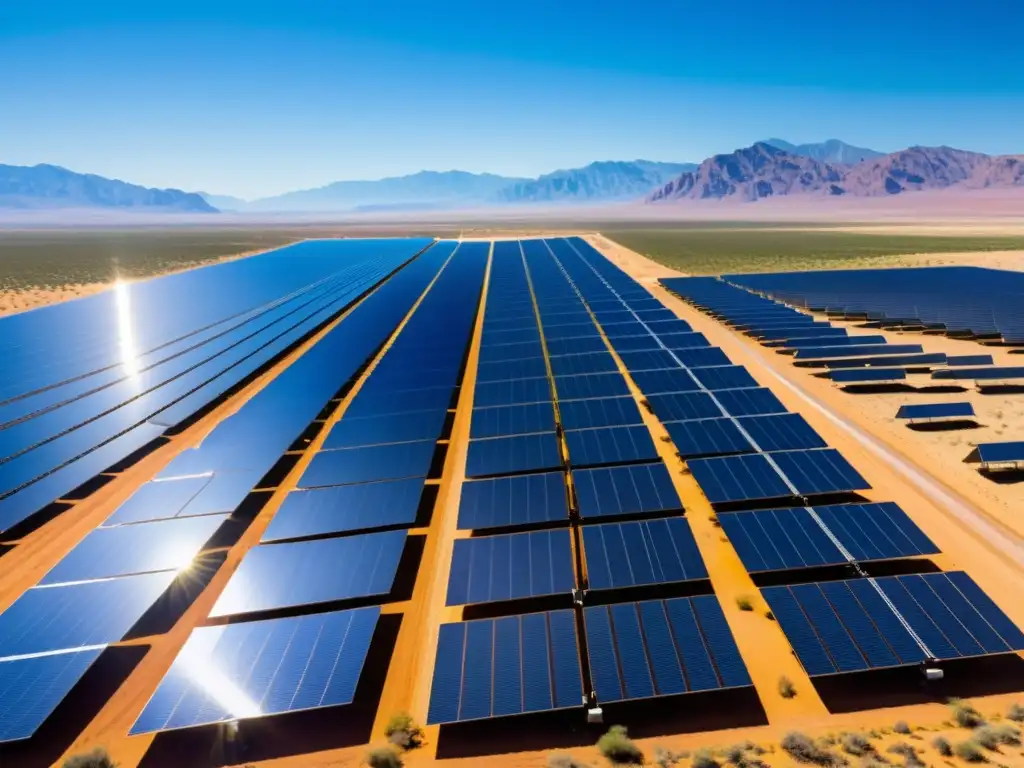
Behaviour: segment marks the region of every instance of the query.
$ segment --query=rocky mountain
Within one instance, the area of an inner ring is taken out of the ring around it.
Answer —
[[[823,142],[796,145],[781,139],[765,139],[762,143],[768,144],[791,154],[807,157],[827,163],[834,164],[855,164],[870,159],[882,157],[885,153],[870,149],[854,146],[837,139],[829,139]]]
[[[696,163],[671,163],[637,160],[595,162],[583,168],[560,170],[541,176],[537,179],[512,184],[498,193],[498,200],[509,203],[536,202],[585,202],[599,200],[623,200],[640,198],[682,173],[697,169]]]
[[[208,204],[221,211],[242,211],[248,206],[248,202],[242,199],[233,196],[212,194],[200,191],[195,193],[205,200]]]
[[[43,208],[81,208],[134,209],[150,211],[197,212],[212,213],[218,210],[199,195],[175,189],[154,189],[89,174],[81,174],[53,165],[20,166],[0,165],[0,208],[36,209]]]
[[[460,204],[475,204],[492,199],[504,188],[525,180],[489,174],[476,174],[455,170],[443,172],[425,171],[406,176],[385,178],[377,181],[340,181],[319,188],[292,192],[276,197],[260,199],[249,203],[246,209],[258,211],[340,211],[366,207],[432,205],[444,204],[450,208]]]
[[[967,189],[1024,186],[1024,156],[992,156],[944,147],[916,147],[849,165],[833,164],[790,153],[762,141],[750,147],[706,159],[695,172],[684,173],[648,196],[648,202],[690,199],[731,199],[751,201],[778,195],[848,195],[862,197],[878,197],[914,191],[955,187]]]

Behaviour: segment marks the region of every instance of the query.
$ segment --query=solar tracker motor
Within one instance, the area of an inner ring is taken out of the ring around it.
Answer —
[[[603,709],[599,706],[594,706],[587,709],[587,724],[603,724]]]
[[[944,672],[942,669],[930,667],[923,668],[923,673],[926,681],[936,681],[944,679]]]

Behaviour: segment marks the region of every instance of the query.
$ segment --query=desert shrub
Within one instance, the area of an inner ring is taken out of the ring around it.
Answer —
[[[661,768],[671,768],[676,765],[682,760],[690,756],[689,752],[684,750],[676,752],[662,747],[656,747],[654,751],[654,763]],[[713,768],[711,765],[707,768]]]
[[[911,730],[910,726],[904,721],[897,721],[893,727],[894,732],[901,734],[910,734]]]
[[[413,749],[421,746],[423,734],[422,730],[406,712],[394,714],[386,725],[385,733],[391,743],[403,750]]]
[[[765,618],[766,618],[771,621],[775,621],[775,616],[771,610],[766,610],[764,614]]]
[[[921,768],[924,764],[920,759],[915,748],[912,746],[903,742],[899,742],[890,746],[886,751],[890,753],[899,755],[904,758],[905,765],[911,768]]]
[[[641,749],[628,737],[627,730],[624,726],[614,725],[597,741],[597,746],[602,755],[611,762],[617,764],[639,765],[643,763],[644,757]]]
[[[860,757],[872,753],[874,748],[869,739],[860,734],[849,733],[843,735],[841,741],[842,749],[849,754]]]
[[[984,719],[976,709],[969,703],[959,699],[950,699],[949,703],[952,713],[954,721],[958,726],[966,728],[975,728],[984,724]]]
[[[946,738],[939,736],[932,740],[931,744],[938,752],[941,756],[949,757],[953,755],[953,749],[950,743]]]
[[[719,768],[720,764],[709,750],[705,749],[701,749],[696,752],[692,761],[692,768]]]
[[[782,748],[796,761],[802,763],[810,763],[823,766],[837,766],[845,764],[844,760],[831,752],[818,746],[807,735],[797,732],[790,732],[781,741]]]
[[[1015,745],[1020,743],[1020,731],[1011,725],[1005,724],[996,726],[992,725],[981,726],[974,731],[973,737],[976,742],[987,749],[994,750],[1001,745]]]
[[[64,768],[116,768],[116,764],[105,749],[97,747],[89,752],[73,756],[64,762]]]
[[[556,753],[549,756],[547,760],[547,768],[587,768],[586,764],[576,760],[571,754],[565,753]]]
[[[736,598],[736,606],[742,611],[753,611],[753,605],[752,598],[747,595],[741,595]]]
[[[366,760],[367,765],[371,768],[400,768],[403,764],[401,755],[397,748],[390,744],[373,748],[367,753]]]
[[[1024,722],[1024,706],[1016,703],[1010,706],[1007,712],[1006,717],[1010,720],[1016,722]]]
[[[953,751],[955,756],[967,762],[984,762],[986,759],[981,747],[978,743],[972,740],[966,740],[956,744]]]
[[[778,691],[781,696],[786,699],[790,699],[796,696],[796,688],[792,681],[784,675],[778,679]]]

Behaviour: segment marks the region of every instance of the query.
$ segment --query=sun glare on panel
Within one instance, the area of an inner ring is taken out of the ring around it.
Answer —
[[[118,337],[121,365],[126,375],[133,378],[139,374],[140,368],[134,335],[133,320],[129,283],[119,279],[115,284],[115,296],[118,332]]]
[[[259,704],[249,696],[214,664],[205,648],[196,646],[190,643],[186,645],[179,659],[191,681],[203,690],[206,695],[222,709],[237,719],[257,717],[262,714]]]

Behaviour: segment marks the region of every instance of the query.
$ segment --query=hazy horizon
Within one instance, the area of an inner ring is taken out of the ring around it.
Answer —
[[[405,1],[343,8],[327,2],[256,3],[180,1],[169,7],[114,0],[87,4],[59,0],[44,7],[14,6],[0,10],[0,98],[8,109],[0,129],[0,163],[24,165],[47,163],[149,186],[255,199],[346,180],[380,179],[431,169],[530,177],[603,159],[693,162],[773,136],[797,143],[835,138],[884,152],[915,144],[946,145],[994,154],[1021,152],[1017,125],[1024,116],[1024,66],[1011,44],[1000,45],[990,35],[966,35],[963,5],[936,1],[922,15],[918,5],[871,0],[853,8],[785,1],[766,6],[742,0],[724,6],[687,8],[610,2],[520,3],[514,14],[458,0],[430,6]],[[971,6],[969,21],[1011,30],[1024,20],[1024,9],[992,0]]]

